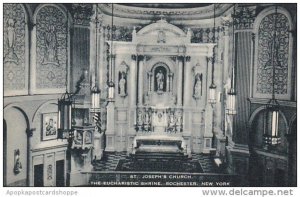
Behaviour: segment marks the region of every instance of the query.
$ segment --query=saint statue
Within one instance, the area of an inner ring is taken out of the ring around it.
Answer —
[[[159,70],[157,74],[156,73],[157,87],[157,91],[163,91],[164,83],[164,73],[163,75],[162,70]]]
[[[57,56],[57,41],[56,30],[54,25],[49,25],[48,28],[47,32],[44,33],[45,51],[44,59],[42,64],[53,64],[57,66],[59,66],[59,64]]]
[[[16,151],[15,149],[15,153],[14,155],[15,159],[14,168],[14,173],[17,174],[21,172],[22,170],[22,165],[20,159],[20,151],[18,148]]]
[[[199,99],[201,97],[202,93],[202,74],[197,74],[195,77],[194,93],[194,98]]]
[[[14,63],[18,64],[18,59],[17,55],[16,55],[14,50],[15,44],[15,37],[16,39],[15,32],[15,23],[14,19],[8,19],[7,22],[7,41],[8,51],[4,58],[4,61],[7,62],[16,62]]]
[[[122,73],[121,76],[121,78],[119,82],[119,87],[120,93],[119,91],[120,96],[126,96],[127,94],[126,93],[126,89],[125,91],[126,84],[125,73]]]

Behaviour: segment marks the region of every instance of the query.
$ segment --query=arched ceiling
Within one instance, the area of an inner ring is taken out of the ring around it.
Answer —
[[[211,5],[211,3],[146,3],[127,3],[125,4],[119,4],[121,5],[134,7],[151,8],[171,9],[186,8],[204,7]]]
[[[165,3],[167,4],[97,4],[102,12],[108,15],[112,15],[112,9],[113,11],[113,15],[117,17],[136,19],[143,19],[148,20],[159,19],[163,15],[166,19],[171,20],[189,20],[206,19],[213,18],[214,14],[214,4],[198,4],[200,3],[194,4],[171,4]],[[222,14],[232,7],[232,4],[215,4],[216,16],[218,16]]]

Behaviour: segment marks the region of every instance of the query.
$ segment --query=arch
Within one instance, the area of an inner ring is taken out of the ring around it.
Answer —
[[[167,22],[168,21],[162,20],[160,20],[156,22],[146,26],[137,32],[137,35],[144,35],[152,31],[158,30],[162,30],[171,32],[179,36],[186,36],[186,33],[178,27]]]
[[[39,111],[44,107],[51,104],[57,105],[59,104],[55,101],[57,100],[51,100],[47,101],[41,104],[34,113],[32,118],[32,122],[34,122]]]
[[[275,6],[270,6],[259,13],[254,22],[253,29],[253,33],[254,33],[258,32],[259,26],[264,17],[270,14],[276,13],[275,12]],[[286,16],[289,22],[289,27],[290,27],[289,31],[293,30],[294,26],[293,28],[292,18],[290,14],[285,8],[278,6],[277,8],[277,12],[282,14]]]
[[[35,10],[34,14],[33,15],[33,21],[35,25],[36,23],[36,19],[37,15],[42,8],[49,6],[55,7],[59,9],[64,14],[66,21],[68,17],[70,21],[71,18],[72,20],[72,18],[67,9],[64,5],[60,4],[40,4]],[[64,22],[66,22],[65,20]]]
[[[24,116],[26,123],[27,129],[30,129],[31,127],[31,122],[30,122],[28,117],[26,113],[21,107],[16,104],[8,104],[10,105],[6,105],[3,110],[5,115],[5,111],[6,113],[9,109],[14,108],[20,111],[23,116]]]
[[[168,65],[169,68],[168,68],[170,72],[171,72],[175,73],[175,69],[176,67],[174,61],[173,62],[170,58],[162,57],[153,57],[155,58],[151,58],[150,61],[147,61],[145,67],[147,72],[151,72],[153,67],[157,62],[161,62],[167,65]]]
[[[262,59],[267,59],[260,56],[265,56],[271,51],[267,46],[263,48],[259,42],[261,38],[264,42],[268,42],[266,36],[260,36],[264,32],[261,32],[260,26],[266,17],[270,15],[275,13],[275,6],[271,6],[266,8],[259,13],[254,22],[253,28],[253,32],[256,36],[255,37],[254,48],[256,49],[253,55],[254,55],[253,69],[254,71],[252,82],[253,86],[252,87],[253,97],[260,98],[271,98],[270,89],[264,85],[267,84],[267,80],[262,80],[271,76],[267,72],[268,69],[261,68],[268,63]],[[278,6],[277,9],[277,13],[283,15],[287,21],[286,31],[284,31],[284,35],[280,35],[279,38],[281,38],[280,36],[288,36],[288,42],[283,41],[281,42],[285,42],[286,46],[287,53],[285,50],[281,50],[280,53],[283,53],[284,67],[280,69],[287,69],[289,71],[283,75],[284,72],[278,72],[281,74],[276,74],[279,78],[288,79],[285,81],[282,80],[277,83],[282,86],[286,86],[286,89],[280,88],[277,89],[283,91],[276,93],[276,98],[284,100],[290,100],[292,93],[292,79],[291,81],[292,71],[293,37],[291,32],[294,28],[292,19],[290,14],[285,8]],[[264,30],[267,28],[263,28]],[[287,58],[285,55],[287,54]],[[260,75],[257,74],[260,73]]]
[[[250,115],[250,117],[248,121],[248,128],[252,128],[253,121],[254,121],[257,116],[258,115],[264,110],[267,108],[264,106],[262,106],[258,108]],[[279,112],[280,115],[283,119],[286,126],[286,133],[288,133],[289,129],[289,125],[287,120],[284,114],[280,109]]]
[[[28,74],[29,66],[29,34],[30,34],[28,26],[30,22],[30,12],[27,5],[22,3],[17,4],[9,3],[8,4],[4,4],[3,33],[4,44],[3,48],[4,52],[4,60],[6,60],[6,55],[8,55],[8,60],[3,62],[3,71],[5,76],[4,79],[4,95],[7,96],[25,95],[28,94],[28,82],[29,78]],[[12,38],[12,42],[13,44],[12,49],[14,50],[9,50],[7,45],[5,46],[6,41],[11,39]],[[11,19],[13,19],[13,24],[8,25]],[[6,36],[10,34],[15,34],[12,37],[8,36]],[[8,51],[12,51],[11,53]]]

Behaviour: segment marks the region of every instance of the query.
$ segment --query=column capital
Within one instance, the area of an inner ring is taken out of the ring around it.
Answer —
[[[30,31],[34,30],[33,29],[36,25],[37,24],[30,22],[32,21],[28,21],[27,24],[29,32]]]
[[[252,38],[252,41],[255,41],[256,34],[254,33],[251,34]]]
[[[178,60],[183,61],[185,60],[185,56],[183,55],[178,55],[177,58]]]
[[[185,59],[186,62],[190,62],[191,57],[190,56],[186,56]]]
[[[175,74],[171,72],[167,75],[170,77],[173,77],[174,75]]]
[[[133,60],[137,60],[137,55],[133,54],[131,56],[132,61]]]
[[[33,135],[33,131],[37,130],[34,128],[32,129],[26,129],[27,138],[28,137],[32,137]]]
[[[211,62],[211,63],[214,61],[214,57],[212,55],[211,57],[207,57],[207,62]]]
[[[139,61],[143,61],[145,57],[145,55],[139,54],[137,56],[137,60]]]

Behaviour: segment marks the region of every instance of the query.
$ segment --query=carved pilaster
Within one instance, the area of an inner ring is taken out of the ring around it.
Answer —
[[[255,19],[255,7],[243,6],[238,7],[237,5],[235,12],[236,13],[232,15],[234,21],[235,29],[239,29],[237,30],[244,29],[249,29],[253,28],[253,24]]]
[[[71,13],[73,16],[73,21],[75,25],[80,25],[89,26],[89,23],[91,19],[91,17],[93,13],[93,6],[92,4],[80,3],[74,3],[73,5],[72,3]]]

